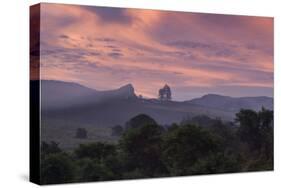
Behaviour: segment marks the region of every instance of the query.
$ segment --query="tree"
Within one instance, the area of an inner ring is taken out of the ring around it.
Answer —
[[[266,110],[265,108],[261,108],[263,109],[258,113],[259,117],[260,124],[261,128],[260,129],[262,137],[263,143],[262,141],[261,149],[264,154],[264,157],[267,159],[272,161],[273,164],[273,140],[274,136],[273,131],[273,111],[271,110]]]
[[[145,114],[139,114],[128,121],[125,126],[127,128],[125,129],[134,128],[138,128],[144,125],[148,125],[149,124],[154,125],[152,124],[157,124],[155,120],[149,116]]]
[[[136,128],[126,130],[119,141],[119,145],[122,153],[125,155],[124,158],[126,162],[125,167],[129,172],[139,172],[136,174],[143,174],[143,177],[152,177],[157,175],[165,174],[167,171],[164,165],[161,160],[161,150],[162,140],[161,135],[163,131],[163,128],[156,124],[144,124]]]
[[[84,128],[78,128],[76,131],[76,136],[74,137],[81,139],[86,139],[88,137],[87,134],[87,130]]]
[[[167,132],[177,130],[179,127],[179,125],[175,123],[173,123],[173,124],[167,127],[167,131],[169,131]]]
[[[115,145],[98,142],[94,142],[96,143],[84,144],[80,144],[80,145],[74,152],[78,159],[79,158],[89,158],[101,161],[107,157],[111,155],[116,155],[116,150]]]
[[[233,151],[234,150],[238,150],[237,146],[240,145],[236,142],[238,142],[238,139],[235,133],[235,129],[227,122],[222,122],[222,121],[218,119],[216,120],[211,120],[212,125],[211,123],[207,126],[205,128],[218,138],[222,144],[222,146],[225,149]]]
[[[102,163],[96,160],[95,160],[88,158],[83,158],[78,161],[79,170],[78,177],[79,181],[83,182],[88,181],[95,181],[110,180],[114,179],[114,174]]]
[[[75,172],[76,171],[74,163],[70,157],[65,153],[54,153],[46,156],[41,162],[41,178],[42,176],[41,183],[44,184],[50,184],[67,183],[74,182]]]
[[[159,100],[164,101],[170,101],[172,99],[172,95],[170,87],[166,84],[165,84],[163,88],[159,89]]]
[[[247,110],[243,109],[238,113],[236,115],[236,120],[239,124],[238,135],[243,143],[247,144],[249,149],[246,153],[248,158],[249,163],[248,166],[248,170],[273,169],[273,111],[262,108],[261,112],[256,112],[252,110]]]
[[[268,110],[263,107],[262,107],[261,111],[258,112],[259,119],[261,128],[261,131],[270,131],[273,127],[273,112],[272,110]]]
[[[61,152],[63,151],[59,148],[59,144],[56,142],[52,141],[49,143],[48,143],[44,141],[42,141],[41,145],[41,149],[40,151],[42,156],[47,156],[45,155],[52,154]]]
[[[273,111],[262,108],[259,112],[243,109],[235,115],[237,123],[235,125],[228,122],[224,122],[218,119],[212,119],[205,116],[198,116],[192,119],[186,120],[179,124],[175,123],[166,127],[166,129],[149,116],[145,114],[140,114],[129,120],[126,124],[125,129],[119,125],[112,127],[113,134],[120,135],[118,144],[113,144],[97,142],[82,144],[72,152],[65,153],[59,148],[59,144],[55,142],[48,143],[43,141],[41,144],[41,184],[65,183],[79,181],[93,181],[125,179],[188,175],[246,171],[269,170],[273,169]]]
[[[121,125],[118,125],[114,126],[110,129],[112,129],[112,134],[110,135],[115,136],[121,136],[122,135],[124,130],[122,126]]]
[[[199,158],[195,164],[191,166],[190,170],[191,174],[207,174],[222,173],[226,173],[237,172],[241,171],[241,160],[238,156],[231,154],[233,155],[226,155],[225,153],[221,152],[214,152],[209,155],[203,158]]]
[[[208,155],[209,156],[216,152],[219,152],[219,147],[221,143],[219,141],[215,136],[206,130],[201,127],[194,125],[187,124],[180,126],[176,129],[170,131],[165,135],[163,149],[163,160],[169,171],[172,175],[185,175],[203,173],[209,173],[201,170],[203,168],[195,168],[198,163],[208,159]]]
[[[213,119],[206,115],[198,115],[196,116],[195,116],[191,118],[186,119],[181,122],[181,124],[195,124],[203,127],[207,127],[212,125],[218,120]]]
[[[238,113],[236,115],[236,120],[239,124],[238,134],[241,140],[249,145],[250,149],[254,151],[259,149],[261,146],[262,141],[261,138],[261,126],[258,113],[252,110],[243,109]]]

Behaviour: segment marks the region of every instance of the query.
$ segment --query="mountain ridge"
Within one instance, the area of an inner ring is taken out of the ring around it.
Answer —
[[[191,118],[198,115],[206,115],[212,118],[221,118],[222,120],[231,121],[234,119],[236,113],[242,108],[246,108],[256,110],[260,110],[262,106],[272,110],[273,106],[273,99],[261,97],[255,97],[235,98],[226,96],[222,96],[214,94],[210,94],[187,101],[161,101],[157,99],[146,99],[137,97],[132,84],[127,84],[114,90],[101,91],[95,90],[88,90],[72,83],[62,82],[43,82],[41,87],[42,91],[41,102],[42,111],[44,115],[43,118],[47,121],[54,119],[60,119],[75,122],[78,124],[87,124],[97,126],[113,126],[117,124],[123,124],[131,118],[139,114],[147,114],[163,125],[181,121],[186,118]]]
[[[95,92],[105,92],[118,91],[116,90],[123,91],[129,91],[136,96],[135,91],[133,84],[129,83],[114,89],[104,90],[98,90],[94,88],[88,87],[78,83],[74,82],[65,81],[55,80],[41,80],[41,82],[50,82],[63,84],[67,84],[76,85],[82,88],[82,87],[92,91]],[[239,97],[222,95],[222,94],[209,93],[204,95],[203,95],[200,97],[193,98],[188,100],[178,101],[173,101],[176,102],[188,102],[192,101],[196,99],[200,99],[214,97],[227,98],[236,99],[255,98],[260,98],[273,99],[273,97],[265,96],[245,96]],[[148,100],[157,99],[155,98],[148,98]]]
[[[231,111],[237,111],[241,109],[241,108],[248,109],[259,110],[261,105],[269,109],[273,109],[273,98],[266,96],[256,96],[248,97],[250,96],[244,97],[234,97],[221,95],[213,94],[208,94],[201,97],[192,99],[188,101],[185,101],[185,102],[193,104],[201,105],[202,106],[216,108]]]

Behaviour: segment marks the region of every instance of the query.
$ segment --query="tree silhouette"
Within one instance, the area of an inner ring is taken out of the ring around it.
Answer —
[[[236,115],[236,123],[231,123],[205,116],[198,116],[182,122],[178,124],[174,123],[165,128],[148,115],[144,114],[137,115],[128,121],[117,143],[112,143],[94,142],[81,145],[72,151],[65,152],[58,147],[58,143],[54,142],[47,143],[42,141],[41,146],[41,183],[46,184],[76,182],[142,178],[160,177],[217,173],[237,172],[248,171],[269,170],[273,170],[273,111],[262,108],[259,112],[243,109]],[[117,125],[115,130],[118,134],[121,133],[121,126]]]
[[[115,125],[117,126],[114,126],[110,129],[112,129],[112,134],[110,135],[115,136],[121,136],[123,132],[124,131],[122,126],[120,125]]]
[[[172,99],[172,95],[170,87],[166,84],[165,84],[163,88],[159,89],[159,100],[164,101],[170,101]]]
[[[41,165],[41,177],[42,175],[41,183],[44,184],[52,184],[65,183],[69,183],[74,181],[75,171],[76,171],[75,167],[75,163],[71,159],[66,153],[53,153],[55,154],[50,154],[46,156],[46,158],[42,160]]]
[[[78,128],[76,131],[76,136],[74,137],[81,139],[85,139],[89,136],[87,136],[87,132],[86,129],[82,128]]]
[[[273,111],[267,110],[263,108],[260,112],[256,112],[252,110],[242,110],[238,113],[236,115],[236,120],[240,125],[239,124],[238,134],[240,138],[243,142],[247,143],[250,148],[251,151],[255,151],[259,153],[263,152],[264,149],[267,153],[266,155],[268,159],[269,158],[273,157],[272,156],[268,156],[273,153]]]
[[[144,125],[151,124],[157,124],[155,120],[149,116],[145,114],[140,114],[132,118],[127,122],[126,123],[125,127],[126,129],[133,128],[138,128]]]
[[[165,163],[171,174],[176,175],[183,175],[203,173],[208,173],[208,171],[203,171],[201,166],[199,169],[200,163],[207,161],[209,156],[213,155],[215,152],[219,151],[219,147],[220,143],[216,136],[215,136],[201,127],[189,124],[185,124],[187,125],[182,125],[175,129],[173,129],[166,135],[164,139],[163,154],[163,159]]]
[[[110,144],[109,144],[98,142],[94,143],[86,144],[80,144],[80,146],[74,151],[76,155],[77,158],[89,158],[97,160],[102,160],[108,156],[111,155],[115,155],[116,153],[116,149],[114,145]]]
[[[134,171],[138,169],[141,170],[137,173],[142,173],[144,177],[150,177],[154,174],[158,174],[165,173],[166,169],[164,165],[161,160],[161,149],[162,141],[161,136],[163,131],[162,127],[156,124],[144,124],[143,126],[136,128],[132,128],[127,130],[122,136],[119,143],[121,150],[125,156],[126,162],[126,169],[129,171]]]
[[[49,154],[51,154],[58,153],[62,151],[59,147],[59,143],[52,141],[49,143],[48,143],[44,141],[42,141],[41,146],[41,151],[40,149],[41,154],[43,157]]]

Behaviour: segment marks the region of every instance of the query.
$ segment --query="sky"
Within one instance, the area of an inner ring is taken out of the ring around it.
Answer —
[[[172,88],[172,99],[180,101],[198,97],[210,93],[237,97],[244,96],[273,96],[273,18],[265,17],[241,16],[224,15],[136,9],[111,8],[87,6],[54,4],[41,4],[40,66],[41,70],[41,79],[69,81],[74,82],[99,90],[106,90],[115,89],[130,83],[134,86],[135,92],[149,98],[156,98],[160,88],[167,84]]]

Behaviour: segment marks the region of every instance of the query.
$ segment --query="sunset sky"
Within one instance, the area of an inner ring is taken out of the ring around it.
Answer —
[[[40,45],[41,79],[49,79],[75,82],[99,90],[106,90],[118,88],[129,83],[133,84],[137,94],[141,94],[146,97],[157,98],[158,90],[166,83],[171,86],[174,100],[182,100],[200,97],[205,94],[212,93],[231,96],[273,96],[273,19],[265,17],[235,16],[227,15],[193,13],[132,9],[108,8],[85,6],[53,4],[41,4],[41,41]]]

